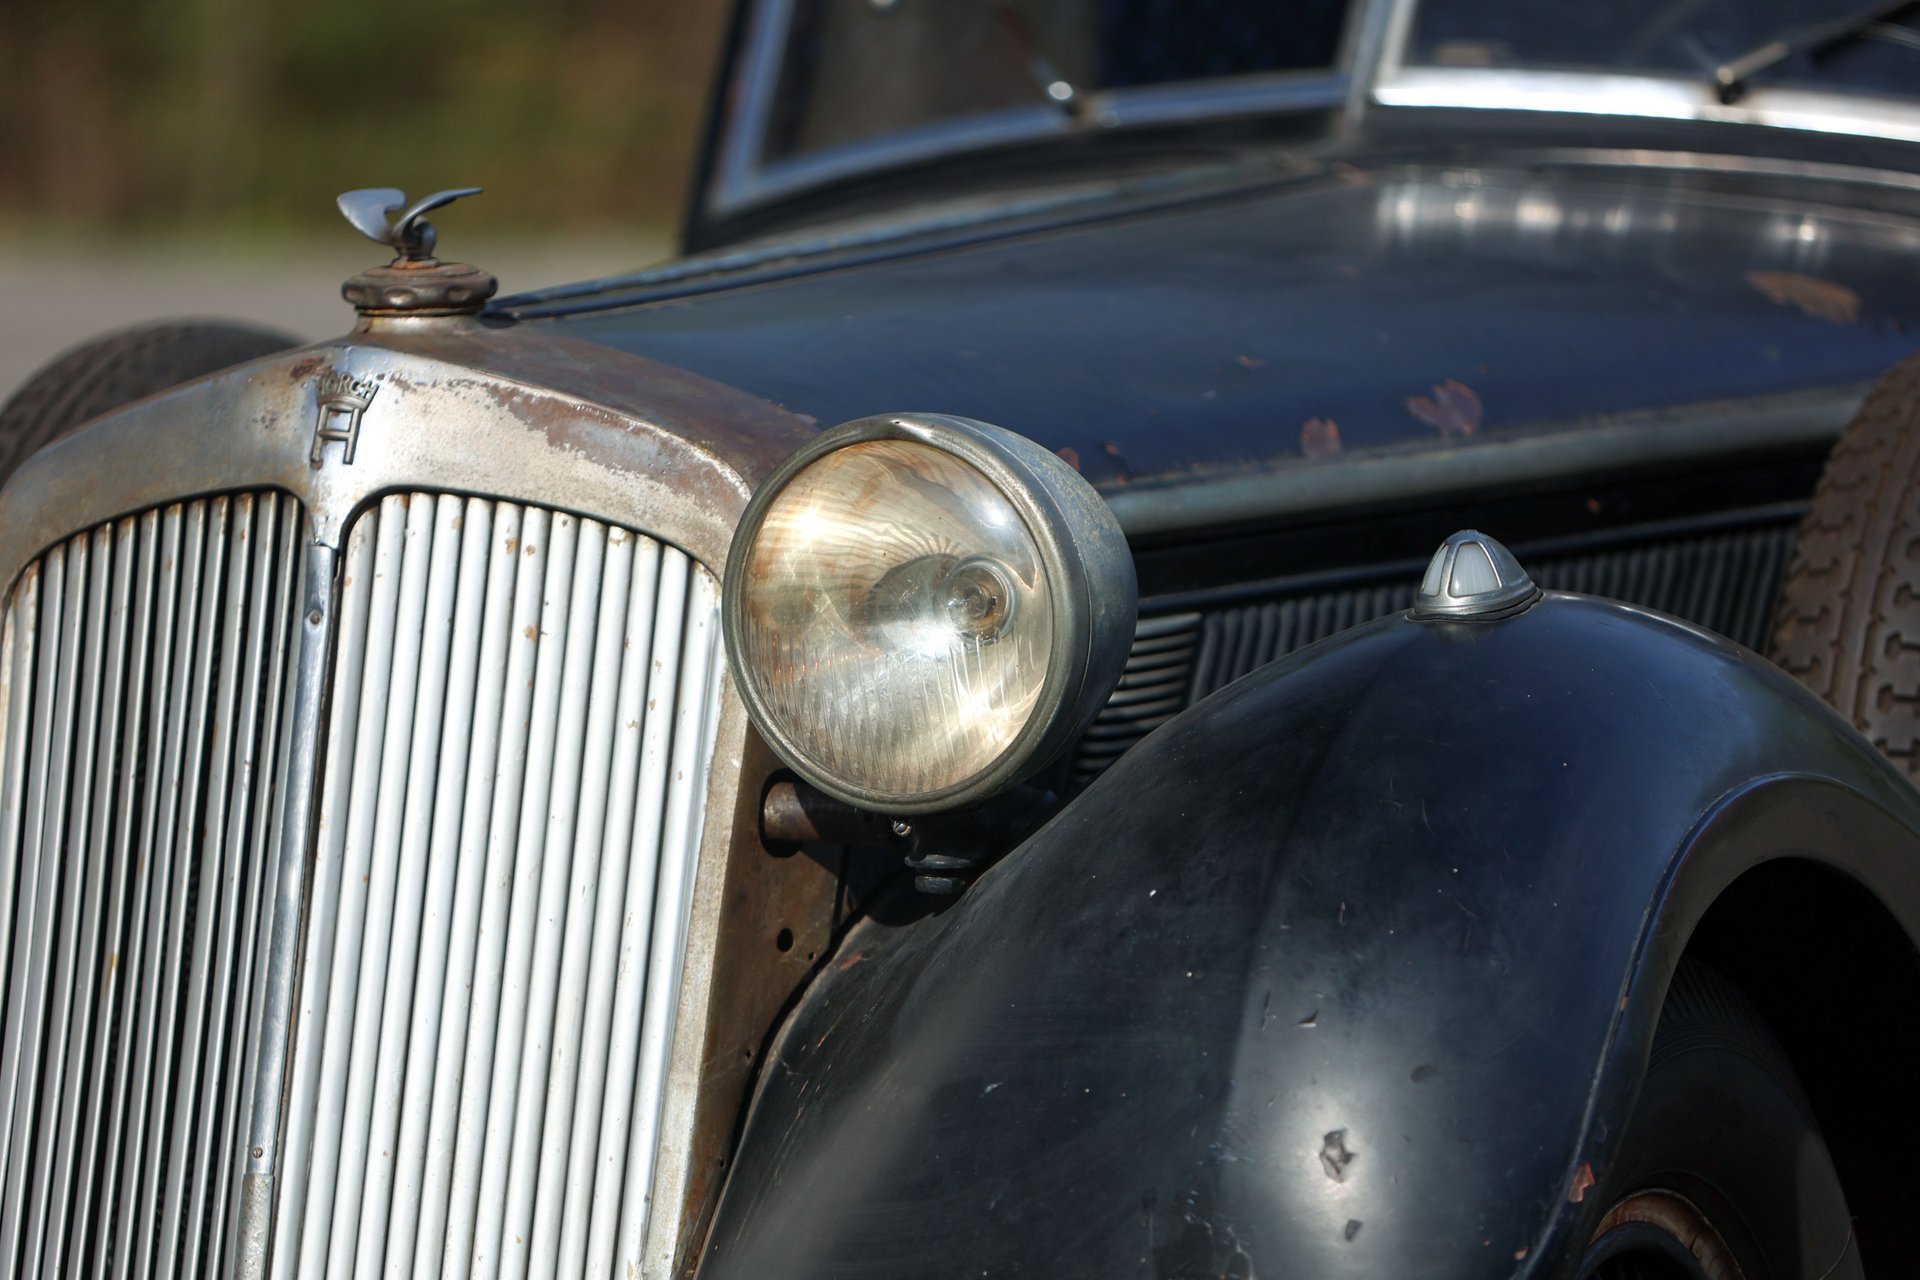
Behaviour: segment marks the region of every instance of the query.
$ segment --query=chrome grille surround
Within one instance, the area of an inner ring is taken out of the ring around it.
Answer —
[[[278,1222],[282,1188],[307,1181],[309,1151],[296,1151],[286,1132],[299,1115],[290,1089],[299,1003],[312,989],[313,881],[331,700],[353,658],[342,650],[348,531],[398,493],[508,506],[646,529],[663,565],[677,557],[691,583],[711,580],[753,483],[806,434],[804,424],[762,402],[646,361],[609,354],[585,368],[573,343],[547,332],[507,333],[470,321],[368,323],[344,340],[268,358],[129,406],[87,425],[26,462],[0,492],[0,582],[38,585],[22,599],[41,611],[64,609],[70,540],[147,511],[194,505],[184,495],[276,492],[305,518],[288,566],[291,608],[273,813],[255,907],[250,997],[234,1052],[242,1055],[240,1082],[223,1075],[217,1091],[234,1118],[232,1140],[215,1131],[215,1159],[232,1167],[231,1179],[191,1166],[167,1169],[138,1191],[155,1225],[168,1190],[232,1207],[195,1220],[218,1223],[196,1269],[156,1239],[139,1275],[220,1274],[255,1280],[298,1262],[303,1226]],[[673,838],[690,855],[680,891],[678,978],[646,986],[646,1033],[632,1032],[656,1080],[646,1108],[654,1143],[619,1193],[649,1208],[617,1220],[623,1253],[639,1275],[667,1275],[680,1259],[712,1176],[714,1116],[737,1114],[738,1086],[713,1086],[705,1057],[711,977],[747,742],[747,720],[719,665],[699,695],[710,782],[685,788],[693,815],[727,815]],[[337,443],[315,442],[329,389],[348,384],[368,393],[351,466]],[[22,823],[35,795],[30,750],[0,755],[0,797],[12,796]],[[0,1153],[0,1200],[30,1196],[33,1183],[8,1176]],[[62,560],[59,606],[48,604],[46,563],[58,548]],[[185,648],[159,633],[174,664],[206,652],[196,631]],[[14,717],[15,747],[43,742],[43,726]],[[41,669],[25,665],[18,640],[0,654],[0,674]],[[22,685],[0,679],[1,718]],[[172,1071],[168,1089],[214,1089],[204,1074],[189,1087]],[[50,789],[70,800],[76,773]],[[589,988],[599,952],[589,948]],[[182,960],[190,988],[195,958]],[[25,945],[3,937],[0,953]]]
[[[104,523],[52,547],[16,580],[5,618],[4,809],[0,811],[0,971],[6,974],[4,1049],[0,1049],[0,1149],[6,1152],[0,1255],[17,1275],[199,1273],[221,1255],[235,1200],[235,1161],[262,911],[275,871],[269,840],[289,668],[293,590],[302,512],[290,497],[260,491],[193,501]]]

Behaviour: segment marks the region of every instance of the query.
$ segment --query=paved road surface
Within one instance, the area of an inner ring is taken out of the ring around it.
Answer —
[[[52,244],[0,239],[0,400],[37,368],[78,342],[106,331],[168,317],[230,318],[283,329],[309,341],[346,332],[353,313],[338,293],[341,280],[380,259],[378,247],[361,241],[343,226],[338,238],[283,250],[210,244],[127,247],[114,245],[89,253],[77,244]],[[671,250],[664,238],[525,243],[458,236],[457,227],[442,232],[446,248],[495,272],[506,292],[620,272],[660,260]]]

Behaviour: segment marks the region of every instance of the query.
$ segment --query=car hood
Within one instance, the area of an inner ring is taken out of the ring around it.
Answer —
[[[1393,459],[1407,475],[1493,447],[1643,423],[1642,445],[1702,407],[1841,390],[1797,418],[1791,431],[1833,432],[1865,383],[1915,348],[1920,316],[1920,221],[1883,188],[1673,166],[1333,169],[1281,184],[859,263],[823,260],[779,278],[714,275],[710,286],[587,298],[552,321],[573,335],[693,370],[829,424],[878,412],[923,410],[977,417],[1025,433],[1065,456],[1132,518],[1130,532],[1179,524],[1181,497],[1209,487],[1292,482],[1296,505],[1366,496],[1339,483],[1353,463]]]

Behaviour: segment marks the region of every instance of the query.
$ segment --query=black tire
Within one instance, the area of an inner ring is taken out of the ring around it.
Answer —
[[[1847,718],[1909,776],[1920,782],[1920,355],[1897,365],[1878,382],[1833,450],[1804,522],[1777,608],[1770,656]]]
[[[297,338],[262,328],[215,322],[166,322],[114,332],[71,350],[34,373],[0,408],[0,480],[4,480],[28,457],[70,429],[105,412],[183,382],[298,345]]]
[[[1713,1280],[1740,1275],[1745,1280],[1858,1280],[1863,1272],[1845,1194],[1804,1094],[1783,1051],[1752,1005],[1724,977],[1688,961],[1678,971],[1662,1012],[1645,1079],[1600,1201],[1609,1206],[1581,1267],[1581,1280]]]

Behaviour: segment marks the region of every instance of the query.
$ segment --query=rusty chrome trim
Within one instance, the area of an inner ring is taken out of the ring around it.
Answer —
[[[10,582],[35,555],[73,531],[152,506],[242,488],[277,487],[306,504],[316,543],[338,550],[346,519],[378,493],[424,487],[535,504],[628,523],[643,511],[651,527],[708,566],[723,566],[733,527],[753,486],[813,433],[805,422],[751,396],[686,372],[551,333],[458,320],[401,319],[367,322],[346,338],[258,360],[106,415],[29,459],[0,490],[0,581]],[[354,460],[343,462],[346,442],[330,434],[316,444],[316,433],[346,430],[339,415],[356,405]]]
[[[306,862],[322,761],[317,760],[331,658],[337,552],[352,516],[384,493],[417,489],[504,499],[629,525],[682,549],[717,577],[748,495],[772,467],[814,434],[808,423],[751,396],[676,369],[556,335],[466,320],[374,319],[344,338],[265,358],[127,406],[88,424],[32,458],[0,489],[0,582],[11,583],[37,556],[73,533],[137,511],[225,491],[276,487],[303,503],[307,520],[288,741],[264,979],[248,1021],[263,1033],[248,1065],[238,1191],[226,1259],[232,1273],[252,1279],[272,1269],[276,1199],[301,932],[306,926]],[[657,1164],[647,1194],[646,1274],[665,1274],[695,1241],[681,1230],[696,1219],[711,1173],[694,1156],[713,1140],[692,1126],[732,1118],[740,1099],[712,1099],[702,1060],[712,1014],[709,990],[730,859],[747,729],[745,712],[729,682],[721,686],[706,824],[698,847],[671,1041]],[[745,779],[757,802],[761,776]]]

